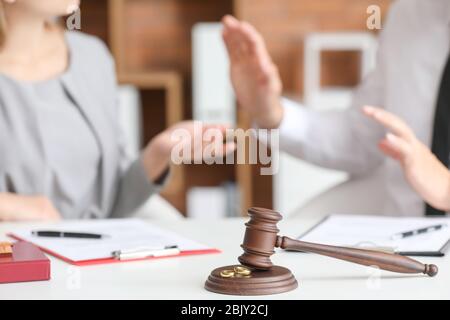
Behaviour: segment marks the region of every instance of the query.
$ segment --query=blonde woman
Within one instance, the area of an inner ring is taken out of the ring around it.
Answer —
[[[66,32],[52,22],[79,6],[78,0],[0,0],[0,220],[32,220],[121,217],[131,212],[139,206],[152,194],[158,191],[167,174],[171,149],[175,143],[171,139],[172,128],[156,136],[148,145],[139,158],[132,161],[125,156],[118,126],[116,110],[116,84],[114,62],[104,44],[97,39],[80,33]],[[193,124],[185,121],[176,127],[185,129],[193,135]],[[231,143],[216,151],[216,157],[235,148]]]

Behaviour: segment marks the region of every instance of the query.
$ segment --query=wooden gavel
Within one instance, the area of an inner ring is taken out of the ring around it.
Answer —
[[[268,209],[256,208],[252,208],[248,210],[250,220],[246,225],[246,230],[244,240],[241,246],[245,252],[238,259],[241,264],[256,270],[270,270],[273,265],[270,258],[275,252],[273,248],[279,248],[294,251],[299,251],[319,254],[367,266],[375,266],[384,270],[400,273],[422,273],[432,277],[438,273],[438,267],[433,264],[423,264],[408,257],[371,250],[324,245],[305,242],[291,239],[287,237],[278,236],[279,230],[276,224],[283,218],[279,213]]]

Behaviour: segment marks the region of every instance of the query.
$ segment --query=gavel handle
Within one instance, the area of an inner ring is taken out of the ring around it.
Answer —
[[[433,264],[427,265],[407,257],[372,250],[358,249],[310,243],[292,239],[287,237],[278,237],[277,240],[276,246],[287,250],[300,251],[318,254],[368,266],[375,266],[381,269],[394,272],[403,273],[421,273],[426,274],[431,277],[435,276],[438,272],[437,266]]]

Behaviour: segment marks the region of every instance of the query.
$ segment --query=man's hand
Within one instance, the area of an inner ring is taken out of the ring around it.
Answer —
[[[144,151],[143,160],[148,177],[153,181],[157,180],[164,172],[168,168],[171,161],[172,151],[175,146],[183,145],[190,149],[183,155],[190,159],[182,159],[193,161],[204,161],[213,160],[216,158],[222,158],[236,149],[236,145],[233,141],[229,142],[222,140],[216,141],[214,133],[221,137],[226,138],[226,133],[227,127],[223,125],[203,125],[199,122],[189,121],[183,121],[169,128],[158,135],[152,140]],[[203,155],[209,155],[210,153],[213,159],[208,158]]]
[[[61,219],[61,215],[48,198],[41,196],[25,196],[8,193],[0,193],[0,221],[53,221]]]
[[[364,107],[363,111],[368,116],[384,126],[390,131],[386,136],[379,144],[381,151],[390,157],[398,161],[401,165],[408,181],[417,192],[431,205],[437,209],[446,211],[450,211],[450,172],[435,156],[427,147],[417,139],[413,131],[408,127],[406,123],[396,116],[384,110],[372,107]]]
[[[241,22],[231,16],[225,16],[223,20],[224,29],[223,36],[230,59],[230,70],[232,82],[239,105],[247,112],[260,128],[271,129],[279,127],[283,117],[283,109],[280,102],[282,87],[282,83],[279,74],[278,69],[273,62],[268,52],[262,37],[251,25],[245,22]]]

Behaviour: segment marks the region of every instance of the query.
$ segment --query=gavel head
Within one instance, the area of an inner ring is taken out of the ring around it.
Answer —
[[[247,211],[251,219],[246,224],[246,229],[243,244],[240,246],[243,248],[244,252],[238,259],[241,264],[254,269],[263,270],[269,270],[273,265],[270,258],[274,253],[274,249],[277,245],[279,228],[277,228],[277,224],[282,218],[281,214],[272,210],[260,208],[251,208]]]

